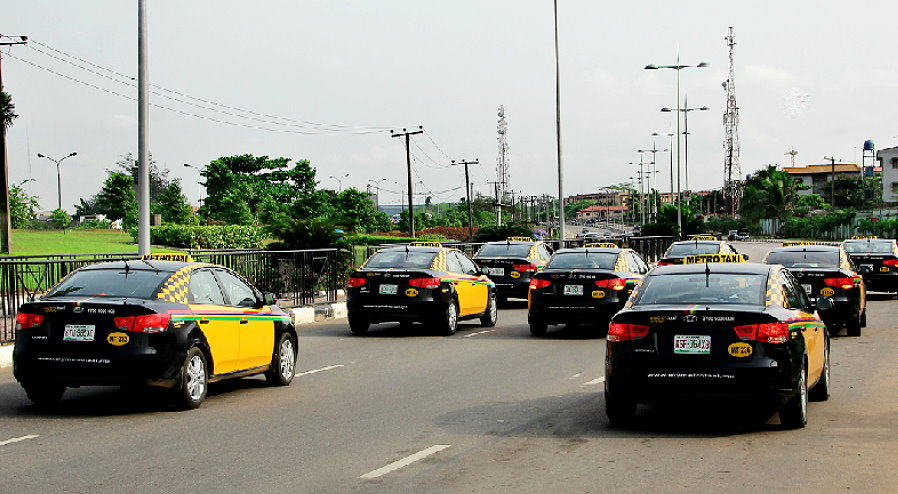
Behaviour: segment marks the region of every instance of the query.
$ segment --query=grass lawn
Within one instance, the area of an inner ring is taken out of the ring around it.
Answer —
[[[38,230],[12,230],[10,242],[12,255],[84,254],[89,253],[137,253],[138,248],[128,233],[118,230],[76,230],[58,231],[50,230],[46,231]],[[151,248],[151,252],[177,252],[170,249],[163,249]]]

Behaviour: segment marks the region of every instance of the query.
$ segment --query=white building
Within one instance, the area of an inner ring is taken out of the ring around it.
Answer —
[[[877,159],[882,169],[882,200],[885,202],[898,202],[898,146],[877,151]]]

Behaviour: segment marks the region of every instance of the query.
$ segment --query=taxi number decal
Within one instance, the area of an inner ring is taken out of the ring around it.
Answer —
[[[418,290],[417,290],[413,288],[410,288],[405,291],[405,295],[409,297],[416,297],[418,294]]]
[[[827,287],[820,290],[820,294],[827,297],[832,296],[835,292],[835,290],[831,288]]]
[[[123,346],[129,342],[129,335],[125,333],[121,332],[114,332],[107,335],[107,342],[114,346]]]
[[[753,352],[753,348],[751,344],[740,342],[729,345],[728,349],[728,353],[733,356],[738,357],[745,357],[750,356]]]
[[[881,268],[880,266],[880,272],[889,272],[890,268],[886,266],[882,266]]]
[[[518,278],[522,275],[520,273],[516,271],[512,271],[510,274],[510,277],[514,278]]]
[[[601,290],[596,290],[592,292],[592,298],[600,299],[605,297],[605,292]]]

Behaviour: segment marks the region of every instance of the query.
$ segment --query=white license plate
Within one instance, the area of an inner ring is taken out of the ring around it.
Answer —
[[[488,267],[487,270],[487,274],[492,275],[500,276],[504,276],[505,272],[505,268],[496,268]]]
[[[379,293],[387,295],[395,295],[398,289],[398,285],[394,284],[381,284],[379,287]]]
[[[674,354],[710,354],[711,342],[711,337],[707,335],[674,335]]]
[[[93,341],[95,337],[95,325],[77,325],[67,324],[64,328],[64,332],[63,341]]]
[[[563,291],[564,295],[580,296],[583,295],[583,285],[565,285]]]
[[[812,292],[812,286],[809,284],[802,284],[802,286],[807,294],[811,294]]]

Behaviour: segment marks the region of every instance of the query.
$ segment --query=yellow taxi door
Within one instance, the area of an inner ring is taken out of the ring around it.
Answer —
[[[784,282],[782,287],[785,292],[785,302],[787,306],[795,315],[795,319],[800,322],[790,326],[790,330],[800,331],[805,341],[808,360],[808,377],[809,385],[817,381],[822,374],[825,359],[826,329],[825,325],[817,319],[811,311],[810,304],[801,286],[790,276],[784,276],[781,271],[781,276]]]
[[[459,301],[459,312],[461,316],[484,312],[487,304],[488,288],[486,284],[480,282],[481,276],[475,263],[459,252],[450,251],[447,256],[447,266],[453,278]]]
[[[261,307],[261,303],[255,291],[240,278],[225,270],[214,270],[238,326],[239,336],[238,367],[242,369],[250,369],[271,363],[274,346],[274,321],[270,318],[265,317],[262,313],[267,313],[267,309]]]
[[[188,292],[188,304],[198,325],[204,336],[209,347],[212,358],[212,373],[221,374],[232,372],[239,369],[240,326],[238,322],[233,316],[233,308],[226,306],[222,292],[211,270],[201,269],[191,275]]]

